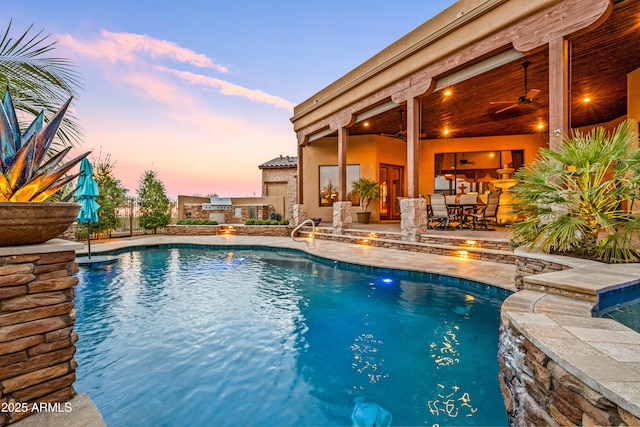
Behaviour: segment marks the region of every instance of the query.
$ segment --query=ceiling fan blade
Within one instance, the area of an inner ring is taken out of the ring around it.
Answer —
[[[392,138],[401,139],[405,140],[405,137],[397,134],[388,134],[382,133],[378,135]]]
[[[513,108],[516,108],[519,104],[515,103],[517,104],[512,104],[512,105],[505,108],[499,110],[495,112],[496,114],[501,113],[505,111],[509,110]]]
[[[537,95],[541,92],[541,90],[535,89],[530,89],[526,95],[526,99],[527,98],[531,100],[535,99]]]
[[[489,103],[492,105],[499,104],[511,104],[514,102],[512,101],[493,101]]]

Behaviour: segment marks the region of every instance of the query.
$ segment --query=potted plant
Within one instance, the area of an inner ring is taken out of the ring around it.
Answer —
[[[73,223],[81,205],[74,203],[47,202],[61,189],[79,175],[67,175],[71,168],[87,156],[87,152],[66,163],[62,162],[71,147],[58,151],[51,148],[51,144],[71,100],[70,98],[44,126],[44,115],[42,111],[23,134],[20,130],[13,102],[8,87],[2,99],[3,114],[0,120],[0,231],[0,246],[5,246],[42,243],[61,234]]]
[[[353,181],[352,192],[357,193],[360,205],[360,211],[356,213],[359,223],[369,224],[371,212],[367,210],[370,202],[374,199],[380,198],[380,191],[379,182],[365,178],[361,178],[354,182]]]

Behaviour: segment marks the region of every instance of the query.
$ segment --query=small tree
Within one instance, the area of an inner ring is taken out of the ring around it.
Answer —
[[[123,185],[121,181],[115,177],[114,172],[115,162],[111,162],[109,153],[104,159],[98,158],[94,163],[94,177],[99,189],[99,196],[95,199],[100,206],[98,213],[99,222],[92,226],[92,230],[101,231],[115,228],[120,225],[120,219],[117,214],[117,210],[124,205],[128,190]]]
[[[530,247],[539,247],[545,252],[563,252],[572,253],[609,262],[622,262],[637,261],[639,257],[637,242],[640,235],[640,218],[633,216],[631,211],[633,204],[640,196],[640,151],[634,129],[637,124],[633,121],[625,121],[619,125],[611,135],[602,128],[597,128],[586,134],[576,131],[567,139],[557,152],[547,149],[541,149],[537,159],[520,170],[514,177],[522,182],[511,190],[514,196],[514,210],[524,219],[513,226],[512,241],[516,244],[524,244]]]
[[[137,190],[139,209],[141,214],[138,220],[140,225],[145,229],[153,229],[154,235],[158,228],[162,228],[169,224],[171,217],[169,212],[170,206],[170,200],[167,196],[164,184],[159,180],[155,171],[147,170],[143,174],[138,183],[139,187]]]
[[[360,204],[360,208],[362,212],[366,212],[369,204],[371,200],[376,199],[380,197],[380,190],[379,183],[375,181],[365,178],[361,178],[353,182],[352,189],[352,193],[357,193],[359,200]]]

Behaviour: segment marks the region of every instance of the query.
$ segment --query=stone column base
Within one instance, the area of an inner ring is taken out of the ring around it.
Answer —
[[[302,204],[294,204],[292,207],[292,217],[294,225],[298,225],[308,218],[307,207],[306,205]]]
[[[400,200],[401,220],[401,228],[402,240],[405,241],[415,242],[419,241],[419,235],[427,232],[427,210],[426,199],[422,198],[410,198]]]
[[[346,229],[351,228],[352,224],[352,203],[347,201],[343,202],[334,202],[333,207],[333,234],[344,234]]]

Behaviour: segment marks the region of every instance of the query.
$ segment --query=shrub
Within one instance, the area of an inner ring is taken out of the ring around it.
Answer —
[[[537,159],[520,170],[514,177],[522,182],[513,188],[515,212],[524,219],[513,226],[512,241],[532,248],[537,247],[548,253],[568,253],[609,262],[637,262],[640,258],[636,243],[640,237],[640,217],[634,216],[631,207],[634,201],[640,200],[640,152],[634,130],[637,124],[630,120],[620,124],[611,135],[602,128],[597,128],[586,134],[576,131],[567,139],[557,152],[542,148]]]
[[[177,221],[177,225],[218,225],[218,222],[213,220],[199,219],[182,219]]]
[[[263,220],[253,219],[249,219],[245,221],[245,225],[286,225],[290,224],[288,220]]]

